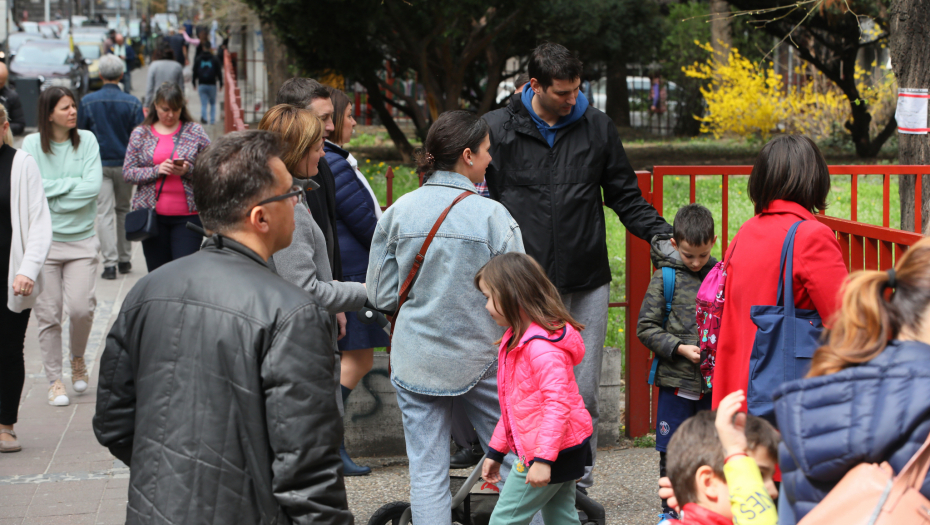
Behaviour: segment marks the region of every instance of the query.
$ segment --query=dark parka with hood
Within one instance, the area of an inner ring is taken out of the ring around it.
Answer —
[[[635,173],[627,159],[614,123],[601,111],[589,105],[581,93],[574,113],[558,124],[552,146],[547,142],[524,103],[521,93],[516,93],[507,107],[488,113],[483,118],[489,123],[492,161],[485,172],[490,196],[504,205],[522,228],[526,252],[542,265],[550,279],[563,294],[594,289],[611,281],[606,240],[604,205],[613,210],[631,233],[647,241],[659,233],[671,232],[671,227],[642,196]]]
[[[660,361],[656,373],[655,386],[679,388],[694,392],[705,392],[709,391],[701,375],[699,366],[676,352],[679,345],[698,345],[698,335],[696,317],[696,296],[704,279],[717,261],[712,256],[698,273],[691,271],[682,261],[680,255],[671,245],[672,234],[656,235],[651,244],[651,256],[654,266],[658,268],[649,284],[641,309],[637,327],[637,336],[645,346],[655,353]],[[675,269],[675,289],[667,324],[663,327],[666,304],[664,293],[663,266]]]

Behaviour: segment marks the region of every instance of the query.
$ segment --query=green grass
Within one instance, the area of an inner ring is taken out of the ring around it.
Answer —
[[[653,448],[656,446],[656,442],[655,433],[649,433],[643,436],[633,438],[633,446],[637,448]]]
[[[626,262],[626,231],[612,210],[605,209],[607,242],[612,279],[610,294],[610,302],[623,302],[626,296],[625,280]],[[860,176],[858,183],[858,221],[878,225],[882,225],[882,176]],[[748,196],[747,187],[748,176],[732,176],[729,180],[729,209],[728,232],[731,239],[745,221],[754,215],[753,206]],[[717,233],[721,235],[722,196],[721,177],[707,177],[696,178],[696,200],[710,209],[718,226]],[[689,202],[689,178],[683,177],[665,177],[663,196],[663,214],[671,224],[678,209]],[[831,191],[828,200],[827,215],[846,219],[850,218],[850,181],[848,176],[838,176],[833,178]],[[386,204],[386,180],[384,175],[391,164],[377,161],[361,161],[360,168],[365,175],[382,205]],[[610,308],[605,345],[624,349],[626,308]],[[418,187],[418,177],[411,166],[393,164],[395,177],[393,188],[394,200]],[[890,192],[890,223],[893,227],[901,222],[897,178],[892,177]],[[718,242],[712,254],[720,260],[722,243]]]

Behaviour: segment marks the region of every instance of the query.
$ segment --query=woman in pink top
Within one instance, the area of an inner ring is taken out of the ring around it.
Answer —
[[[198,250],[202,237],[186,228],[188,221],[201,226],[194,201],[190,175],[197,156],[211,143],[201,125],[193,121],[187,110],[182,89],[176,84],[166,82],[158,88],[145,120],[133,132],[127,149],[123,172],[125,181],[138,185],[132,204],[133,209],[155,208],[158,222],[158,235],[141,242],[149,273],[160,266]]]

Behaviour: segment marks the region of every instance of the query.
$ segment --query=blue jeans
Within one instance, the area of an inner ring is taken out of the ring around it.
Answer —
[[[450,453],[449,440],[452,423],[452,402],[460,403],[477,431],[482,448],[486,451],[495,427],[500,417],[496,374],[498,368],[494,365],[470,391],[458,396],[434,396],[417,394],[396,386],[398,404],[402,413],[410,475],[413,524],[451,525],[451,498],[449,474]],[[515,458],[514,454],[507,454],[501,469],[501,477],[505,479]]]
[[[201,119],[206,122],[207,118],[207,107],[209,104],[210,112],[210,116],[209,123],[214,125],[215,121],[216,105],[217,85],[211,85],[199,84],[198,91],[201,102]]]

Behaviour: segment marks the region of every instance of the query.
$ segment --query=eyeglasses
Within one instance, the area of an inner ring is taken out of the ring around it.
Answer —
[[[290,192],[277,196],[266,199],[260,202],[253,206],[254,207],[260,206],[274,202],[279,201],[285,200],[293,197],[297,197],[297,204],[301,203],[304,199],[304,190],[296,186],[292,187]]]

